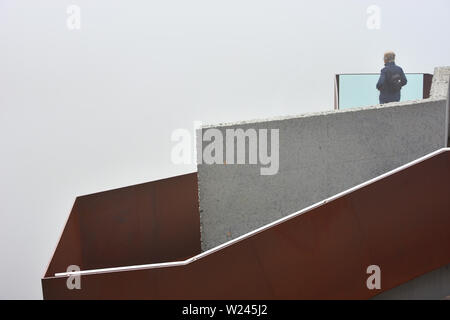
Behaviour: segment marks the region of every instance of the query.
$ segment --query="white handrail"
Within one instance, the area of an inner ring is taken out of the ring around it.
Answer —
[[[275,221],[247,233],[211,249],[183,261],[147,264],[122,267],[115,267],[69,272],[55,273],[55,277],[81,276],[86,275],[104,273],[128,271],[159,268],[183,266],[205,257],[211,254],[236,243],[277,225],[314,209],[322,205],[335,200],[364,187],[396,173],[426,160],[444,152],[450,151],[450,148],[446,147],[435,151],[397,168],[344,191],[326,199],[316,203],[301,210],[288,215]]]

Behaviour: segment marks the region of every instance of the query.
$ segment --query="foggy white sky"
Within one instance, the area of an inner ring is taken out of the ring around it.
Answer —
[[[174,165],[170,161],[171,133],[178,128],[191,128],[194,120],[213,123],[295,114],[333,109],[334,73],[378,72],[382,66],[382,55],[385,50],[394,50],[398,56],[397,62],[408,72],[433,72],[434,66],[450,64],[450,42],[441,36],[450,30],[449,0],[405,1],[324,0],[320,1],[270,0],[168,0],[161,1],[60,0],[0,0],[0,276],[0,299],[42,298],[40,282],[76,196],[195,171],[195,165]],[[81,30],[68,30],[66,7],[72,4],[81,7]],[[373,4],[381,8],[381,30],[369,30],[366,26],[368,6]]]

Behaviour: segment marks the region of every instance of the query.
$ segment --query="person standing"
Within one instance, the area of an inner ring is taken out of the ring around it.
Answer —
[[[384,54],[384,59],[385,67],[381,71],[380,77],[377,83],[376,87],[380,92],[379,100],[380,104],[392,102],[396,102],[400,101],[401,97],[401,88],[407,84],[407,80],[402,68],[395,64],[395,58],[396,56],[394,52],[391,51]]]

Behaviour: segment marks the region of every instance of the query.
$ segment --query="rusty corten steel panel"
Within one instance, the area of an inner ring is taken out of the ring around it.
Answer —
[[[336,74],[335,77],[334,98],[334,109],[337,110],[339,109],[339,84],[340,86],[339,79],[339,75]]]
[[[423,87],[423,98],[425,99],[430,98],[430,94],[431,90],[433,75],[431,74],[424,74]]]
[[[364,187],[233,244],[184,266],[85,275],[81,277],[81,290],[66,290],[66,277],[43,279],[43,290],[45,299],[366,299],[450,263],[450,152],[445,152]],[[366,268],[373,264],[381,266],[381,290],[368,290],[366,286]]]
[[[69,265],[73,264],[78,265],[83,269],[126,266],[136,264],[144,264],[185,259],[201,252],[200,241],[200,225],[198,203],[197,173],[184,175],[90,195],[77,198],[61,241],[53,258],[46,276],[50,276],[57,272],[64,272]]]

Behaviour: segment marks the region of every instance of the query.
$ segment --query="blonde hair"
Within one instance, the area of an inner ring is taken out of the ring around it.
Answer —
[[[390,51],[389,51],[384,54],[384,59],[385,63],[391,62],[395,62],[395,58],[396,56],[394,52]]]

